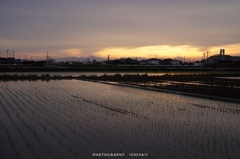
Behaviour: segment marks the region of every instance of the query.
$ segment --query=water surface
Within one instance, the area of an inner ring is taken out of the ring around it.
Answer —
[[[0,82],[0,122],[0,135],[1,139],[0,148],[0,153],[3,159],[12,157],[27,158],[91,158],[93,154],[112,153],[124,153],[125,157],[118,158],[127,158],[134,154],[144,154],[146,158],[239,158],[240,140],[240,109],[239,104],[185,96],[111,85],[75,80],[63,80],[46,82],[40,81],[30,82],[26,81],[8,82]]]

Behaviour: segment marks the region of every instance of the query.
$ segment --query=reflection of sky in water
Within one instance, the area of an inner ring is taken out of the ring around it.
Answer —
[[[128,153],[135,152],[148,153],[149,156],[155,158],[161,157],[166,158],[170,157],[177,158],[200,158],[217,156],[217,158],[239,158],[240,130],[238,127],[240,120],[240,109],[239,104],[185,96],[116,86],[74,80],[70,81],[33,82],[8,82],[2,83],[1,87],[6,91],[0,90],[1,94],[6,93],[19,93],[25,98],[33,101],[28,105],[29,109],[36,110],[36,120],[40,120],[39,114],[43,119],[50,115],[55,117],[55,119],[48,118],[51,123],[56,127],[56,141],[61,138],[61,134],[68,134],[64,139],[74,147],[73,152],[84,153],[86,157],[94,152],[123,152]],[[45,110],[45,116],[41,113]]]
[[[147,73],[149,76],[153,76],[157,75],[161,76],[162,75],[170,75],[187,74],[197,74],[208,73],[206,72],[168,72],[151,72],[147,71],[149,72],[6,72],[6,73],[4,72],[0,73],[0,74],[4,74],[15,75],[15,74],[20,75],[26,75],[33,74],[40,75],[44,74],[55,75],[70,76],[68,75],[74,76],[85,75],[89,76],[94,75],[101,76],[105,74],[109,75],[122,74],[120,75],[131,74],[137,74],[142,75]],[[211,73],[210,71],[209,73]]]
[[[200,86],[208,86],[217,87],[220,85],[214,84],[216,85],[212,84],[207,84],[202,81],[192,81],[186,82],[172,81],[164,80],[160,80],[157,82],[150,82],[152,81],[148,82],[124,82],[126,83],[133,84],[141,86],[163,86],[176,85],[174,86],[181,85],[185,85]],[[236,86],[228,85],[223,86],[226,87],[233,88],[237,88],[239,89],[240,87]],[[117,82],[113,82],[111,83],[115,83]],[[112,82],[107,82],[110,83]]]

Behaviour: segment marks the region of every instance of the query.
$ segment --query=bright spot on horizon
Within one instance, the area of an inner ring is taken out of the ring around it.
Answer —
[[[239,50],[240,44],[235,44],[237,45],[230,45],[218,46],[212,47],[207,50],[203,50],[197,47],[185,45],[177,46],[163,45],[149,46],[134,48],[107,48],[100,51],[94,54],[96,56],[100,56],[98,57],[106,58],[109,54],[111,59],[126,58],[130,57],[131,58],[137,57],[138,58],[161,58],[159,59],[170,58],[176,59],[187,58],[193,60],[200,60],[203,58],[203,54],[207,52],[208,50],[209,56],[209,57],[213,55],[218,54],[220,49],[224,48],[226,50],[226,54],[228,55],[235,56],[239,54]]]
[[[107,48],[103,50],[96,53],[95,55],[98,56],[102,57],[106,57],[110,54],[110,58],[125,58],[132,57],[151,58],[178,58],[182,57],[197,58],[202,54],[202,51],[200,49],[193,47],[184,45],[182,46],[172,46],[166,45],[160,46],[162,45],[159,45],[155,46],[149,46],[134,48]]]

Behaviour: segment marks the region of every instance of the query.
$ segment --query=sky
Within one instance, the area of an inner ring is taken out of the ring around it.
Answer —
[[[111,59],[132,57],[153,58],[177,58],[184,57],[194,59],[202,59],[204,53],[209,52],[209,56],[219,53],[219,49],[225,49],[226,54],[234,56],[240,56],[240,0],[151,0],[66,0],[0,0],[0,57],[6,57],[9,49],[8,56],[12,56],[14,51],[15,58],[46,58],[46,51],[53,58],[98,56],[107,59],[108,54]]]

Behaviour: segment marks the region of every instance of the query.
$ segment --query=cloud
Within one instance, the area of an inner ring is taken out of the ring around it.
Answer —
[[[81,55],[90,55],[105,49],[114,48],[128,48],[133,49],[148,46],[193,46],[203,51],[214,46],[229,45],[239,43],[240,39],[239,27],[240,25],[239,8],[240,2],[233,0],[225,1],[221,0],[217,1],[212,0],[210,1],[205,0],[201,1],[180,0],[165,0],[161,1],[151,0],[147,1],[143,0],[123,0],[119,1],[105,0],[98,1],[96,0],[75,0],[65,1],[61,0],[55,1],[33,1],[25,0],[21,1],[12,1],[4,2],[0,7],[1,31],[0,29],[1,38],[0,40],[5,42],[0,44],[1,48],[9,49],[11,47],[16,50],[29,51],[47,50],[58,53],[56,56],[61,54],[59,50],[68,50],[74,48],[81,50]]]

